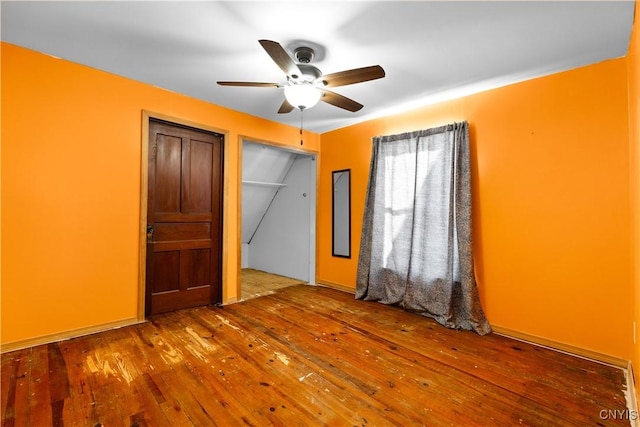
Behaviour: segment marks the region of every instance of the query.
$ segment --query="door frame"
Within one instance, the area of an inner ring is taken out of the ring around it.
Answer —
[[[140,322],[145,320],[146,284],[147,232],[146,234],[148,199],[149,144],[149,134],[150,120],[159,120],[180,126],[186,126],[194,129],[223,135],[223,156],[222,163],[223,167],[222,224],[222,253],[220,290],[222,301],[225,301],[226,291],[224,285],[227,279],[226,261],[227,257],[225,241],[227,240],[227,227],[223,224],[227,224],[228,212],[227,207],[228,171],[228,159],[229,151],[227,146],[229,131],[167,115],[142,109],[141,161],[140,184],[140,206],[139,239],[138,294],[137,318]]]
[[[309,156],[314,157],[315,167],[315,178],[312,183],[315,185],[314,203],[310,210],[310,258],[309,260],[310,284],[314,285],[318,283],[317,275],[318,255],[318,243],[317,239],[318,231],[318,209],[320,173],[320,152],[317,150],[266,140],[245,135],[238,135],[238,178],[237,219],[238,223],[237,238],[237,246],[238,250],[237,261],[237,274],[236,293],[238,302],[242,297],[241,293],[242,247],[242,190],[243,158],[243,144],[245,141],[258,144],[277,149]]]

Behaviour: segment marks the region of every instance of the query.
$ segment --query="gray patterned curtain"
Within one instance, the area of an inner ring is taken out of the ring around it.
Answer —
[[[422,131],[373,138],[373,149],[357,276],[356,298],[401,306],[405,309],[433,318],[444,326],[472,330],[482,335],[492,331],[480,304],[474,273],[471,241],[471,203],[468,123],[463,122]]]

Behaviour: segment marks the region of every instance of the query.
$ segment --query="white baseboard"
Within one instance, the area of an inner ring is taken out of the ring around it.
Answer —
[[[4,353],[44,344],[62,341],[82,336],[105,331],[136,324],[144,322],[134,318],[130,318],[94,326],[76,329],[59,333],[21,340],[7,343],[0,345],[0,353]]]
[[[630,361],[627,368],[625,372],[625,376],[627,381],[627,388],[625,391],[625,395],[628,411],[629,409],[629,417],[630,423],[632,427],[640,427],[640,413],[638,412],[637,395],[635,385],[635,379],[633,366]]]
[[[624,359],[589,350],[543,338],[512,330],[503,327],[491,325],[494,333],[522,341],[548,348],[575,356],[591,360],[624,369],[628,369],[629,361]]]
[[[355,289],[336,283],[328,281],[322,280],[318,280],[317,285],[331,288],[350,293],[355,294]]]

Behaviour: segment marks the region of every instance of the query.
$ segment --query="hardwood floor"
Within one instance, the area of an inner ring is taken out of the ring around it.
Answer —
[[[242,301],[274,293],[274,291],[287,287],[304,283],[304,281],[249,268],[243,268],[241,271],[241,299]]]
[[[471,332],[449,330],[424,317],[376,303],[356,301],[351,294],[321,287],[302,285],[282,289],[268,295],[220,308],[212,307],[184,310],[152,317],[149,322],[61,342],[2,354],[1,399],[2,420],[4,426],[187,426],[232,425],[277,426],[328,425],[332,426],[441,425],[472,426],[629,425],[629,420],[600,416],[606,411],[627,414],[624,394],[625,380],[622,370],[495,335],[480,337]]]

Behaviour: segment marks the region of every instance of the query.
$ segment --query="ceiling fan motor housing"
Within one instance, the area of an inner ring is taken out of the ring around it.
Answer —
[[[319,78],[323,73],[316,67],[310,64],[315,55],[314,50],[308,47],[303,46],[295,49],[294,52],[294,57],[298,63],[296,65],[303,75],[293,74],[290,76],[290,80],[297,82],[311,82]]]
[[[297,81],[302,81],[311,82],[317,79],[322,76],[322,72],[316,67],[312,65],[308,64],[297,64],[299,69],[302,73],[302,76],[291,76]]]
[[[298,62],[302,64],[306,64],[311,63],[315,55],[314,50],[308,47],[302,46],[297,48],[296,48],[294,52],[294,56]]]

